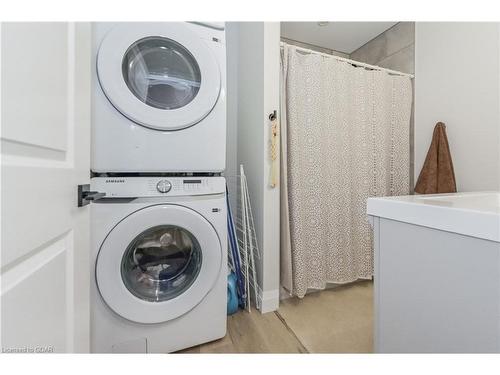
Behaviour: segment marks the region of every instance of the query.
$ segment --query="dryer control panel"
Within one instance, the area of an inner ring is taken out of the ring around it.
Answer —
[[[226,189],[226,185],[225,178],[221,177],[96,177],[91,179],[91,190],[106,193],[105,198],[128,198],[151,197],[178,196],[189,196],[208,195],[225,193]]]

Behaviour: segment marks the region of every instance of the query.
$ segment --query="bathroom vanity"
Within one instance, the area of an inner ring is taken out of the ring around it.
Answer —
[[[405,352],[410,353],[439,352],[500,352],[500,192],[484,192],[378,198],[368,198],[367,212],[374,231],[374,271],[375,351],[383,353]]]

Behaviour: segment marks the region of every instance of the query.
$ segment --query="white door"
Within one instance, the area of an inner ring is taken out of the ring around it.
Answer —
[[[1,184],[1,341],[2,351],[69,352],[89,352],[89,207],[77,208],[77,184],[89,183],[90,136],[90,25],[67,23],[3,23],[1,27],[1,152],[2,159]]]
[[[128,23],[115,26],[105,37],[99,48],[97,59],[97,72],[101,88],[114,107],[131,120],[148,128],[166,131],[178,130],[193,126],[209,114],[217,102],[221,88],[221,74],[216,58],[205,42],[186,23],[176,22],[164,23]]]

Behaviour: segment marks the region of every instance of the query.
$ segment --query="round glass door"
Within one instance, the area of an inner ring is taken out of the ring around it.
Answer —
[[[135,123],[150,129],[165,131],[176,131],[196,125],[206,117],[215,107],[222,89],[222,78],[217,49],[212,50],[211,45],[192,30],[192,26],[187,23],[165,22],[161,23],[129,23],[116,25],[104,36],[97,55],[97,75],[100,86],[105,96],[120,113]]]
[[[159,323],[174,319],[186,313],[200,303],[214,286],[219,277],[222,267],[222,246],[218,235],[211,223],[199,213],[189,208],[173,204],[150,205],[135,211],[117,223],[104,239],[99,250],[95,267],[97,286],[101,296],[109,308],[122,317],[131,321],[142,323]]]
[[[202,254],[200,246],[195,237],[186,229],[172,225],[165,225],[151,228],[143,232],[132,241],[124,253],[121,264],[121,276],[127,289],[138,298],[152,302],[161,302],[175,298],[187,290],[198,276],[202,262]]]
[[[180,108],[191,102],[198,93],[201,85],[201,73],[198,65],[192,54],[180,44],[168,38],[154,36],[141,39],[132,44],[126,52],[123,59],[122,68],[123,77],[130,91],[140,100],[146,104],[155,108],[169,110]]]

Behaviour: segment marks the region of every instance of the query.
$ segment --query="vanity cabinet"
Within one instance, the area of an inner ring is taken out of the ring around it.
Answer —
[[[368,214],[374,230],[374,271],[375,351],[381,353],[437,353],[500,352],[500,216],[499,193],[471,193],[462,194],[384,198],[369,198],[368,203]]]

